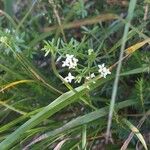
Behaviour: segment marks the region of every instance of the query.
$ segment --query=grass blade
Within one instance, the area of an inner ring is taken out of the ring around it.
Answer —
[[[7,103],[0,100],[0,105],[1,105],[7,108],[8,109],[9,109],[18,113],[22,115],[25,115],[26,113],[26,112],[19,110],[14,107],[10,105],[6,104]]]
[[[117,68],[116,75],[113,87],[112,95],[111,99],[110,108],[108,119],[108,122],[106,134],[106,141],[107,143],[110,135],[110,131],[112,119],[115,103],[117,92],[118,88],[119,78],[120,73],[122,64],[122,60],[125,48],[125,46],[128,34],[130,23],[131,20],[133,16],[134,9],[136,5],[136,0],[131,0],[129,5],[128,14],[127,18],[128,22],[125,26],[124,33],[122,40],[122,44],[120,52],[119,61]]]
[[[148,150],[146,143],[143,137],[137,128],[130,122],[126,119],[121,120],[130,128],[132,132],[136,135],[143,145],[145,149],[146,150]]]
[[[35,81],[31,80],[18,80],[20,81],[16,81],[8,84],[4,86],[0,89],[0,93],[3,92],[8,89],[16,85],[24,83],[30,83]]]
[[[86,125],[83,125],[82,130],[82,150],[86,150]]]
[[[5,140],[0,143],[0,146],[2,150],[5,149],[9,149],[20,137],[23,133],[39,124],[40,123],[45,119],[51,116],[55,113],[57,112],[66,106],[74,102],[82,95],[87,91],[87,88],[85,86],[82,86],[75,89],[79,93],[74,93],[74,91],[70,91],[66,93],[63,94],[50,104],[44,108],[41,112],[38,113],[29,120],[24,124],[20,127],[14,132],[8,136]]]
[[[108,106],[103,108],[102,108],[98,110],[92,112],[83,116],[77,117],[76,119],[72,120],[63,126],[55,130],[42,135],[38,138],[28,145],[26,146],[28,147],[44,139],[56,136],[57,135],[70,130],[71,129],[81,126],[85,125],[98,119],[107,115],[108,113],[109,108]],[[136,102],[132,100],[127,100],[122,102],[121,102],[117,104],[116,103],[115,109],[116,107],[116,111],[123,108],[133,105],[134,105],[138,102]]]

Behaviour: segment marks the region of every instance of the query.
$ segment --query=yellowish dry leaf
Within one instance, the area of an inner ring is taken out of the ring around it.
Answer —
[[[150,43],[150,38],[147,39],[132,46],[126,49],[125,52],[128,56],[129,55],[131,54],[143,46],[147,43]]]
[[[4,92],[4,90],[5,90],[19,84],[25,83],[34,82],[33,80],[19,80],[21,81],[16,81],[3,86],[0,90],[0,92]]]

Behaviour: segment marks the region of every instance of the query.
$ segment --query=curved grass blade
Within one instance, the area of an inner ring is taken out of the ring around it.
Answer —
[[[32,142],[26,147],[28,147],[44,139],[48,138],[53,137],[64,132],[66,132],[71,129],[81,126],[82,126],[98,119],[105,116],[109,113],[109,106],[102,108],[98,110],[92,112],[83,116],[81,116],[67,123],[63,126],[55,130],[42,135],[38,138]],[[136,105],[134,104],[138,103],[132,100],[127,100],[122,102],[121,102],[117,104],[116,104],[115,108],[117,112],[118,110],[132,105]]]
[[[106,142],[108,143],[109,138],[110,136],[110,132],[112,120],[114,109],[116,99],[118,88],[119,78],[121,70],[123,57],[126,44],[129,30],[130,24],[131,21],[133,17],[134,11],[136,4],[137,0],[130,0],[128,11],[127,19],[128,23],[125,26],[123,35],[122,39],[122,43],[120,51],[119,60],[117,67],[115,79],[113,84],[113,88],[111,98],[109,113],[108,117],[108,121],[106,135]]]
[[[149,72],[150,67],[148,66],[145,66],[138,68],[125,72],[120,74],[122,76],[132,75],[146,72]]]
[[[135,133],[131,132],[128,137],[124,142],[120,150],[126,150],[128,146],[134,135],[134,134]],[[147,118],[149,114],[150,116],[150,110],[148,110],[145,114],[140,120],[137,126],[137,128],[141,128],[141,127]]]
[[[5,140],[0,143],[0,146],[2,150],[9,149],[13,144],[17,142],[17,141],[23,133],[24,133],[28,130],[34,127],[40,123],[45,119],[51,116],[62,109],[63,108],[72,103],[78,100],[81,95],[84,95],[87,90],[87,87],[85,86],[81,86],[77,88],[76,89],[77,93],[74,93],[74,91],[70,91],[63,94],[50,104],[44,108],[41,112],[38,113],[30,119],[20,127],[14,132],[8,136]]]
[[[124,119],[121,120],[131,129],[131,130],[138,138],[141,142],[145,149],[146,150],[148,150],[146,143],[142,135],[139,131],[131,122],[124,118]]]
[[[11,16],[8,16],[10,15],[5,12],[1,10],[0,9],[0,14],[4,15],[10,22],[14,27],[15,29],[17,26],[17,25],[13,19],[12,20]]]
[[[3,92],[7,89],[19,84],[26,83],[36,82],[32,80],[18,80],[20,81],[16,81],[8,84],[4,86],[2,86],[2,89],[1,87],[0,92]]]
[[[3,126],[1,127],[0,128],[0,133],[4,131],[7,131],[8,130],[15,125],[28,118],[29,118],[39,112],[43,110],[43,108],[38,108],[40,109],[37,109],[20,117]]]
[[[10,105],[6,104],[7,103],[0,100],[0,105],[1,105],[7,108],[8,109],[9,109],[18,113],[22,115],[25,115],[26,113],[26,112],[19,110],[14,107]]]

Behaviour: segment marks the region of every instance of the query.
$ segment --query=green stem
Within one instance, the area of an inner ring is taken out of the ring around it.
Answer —
[[[85,125],[83,125],[82,130],[82,150],[86,150],[86,141],[87,143],[86,138],[86,130],[87,126]]]
[[[108,140],[110,135],[110,130],[112,122],[112,118],[114,110],[115,103],[117,94],[119,79],[122,63],[123,56],[125,48],[125,46],[127,39],[129,29],[131,20],[132,20],[133,15],[136,4],[136,1],[138,0],[130,0],[130,2],[129,6],[127,19],[128,23],[125,26],[124,32],[122,40],[121,50],[120,51],[119,62],[117,68],[115,80],[113,85],[113,89],[111,99],[110,107],[109,111],[108,122],[106,134],[106,141],[108,144]]]

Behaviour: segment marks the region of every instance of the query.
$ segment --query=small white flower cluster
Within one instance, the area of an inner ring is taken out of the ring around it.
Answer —
[[[67,60],[63,61],[62,67],[67,67],[65,66],[69,67],[69,69],[73,68],[74,69],[77,65],[78,59],[75,58],[74,55],[72,55],[66,54],[66,59]]]
[[[93,73],[91,74],[85,78],[88,80],[95,78],[95,74]],[[95,83],[95,81],[92,82]]]
[[[93,73],[86,77],[87,80],[89,80],[95,77],[95,74]]]
[[[88,51],[88,55],[90,55],[95,51],[93,49],[89,49]]]
[[[75,68],[77,65],[78,59],[75,58],[74,55],[72,55],[66,54],[66,59],[67,60],[63,61],[62,67],[68,67],[70,69],[75,69]],[[71,83],[73,79],[74,81],[75,77],[69,72],[67,77],[64,78],[65,81],[69,83]]]
[[[7,42],[7,37],[6,36],[2,36],[1,38],[0,36],[0,42],[4,43]]]
[[[100,65],[98,65],[99,69],[98,71],[100,74],[100,76],[106,78],[107,74],[111,74],[110,70],[106,68],[104,63]]]
[[[77,66],[78,59],[73,56],[75,55],[72,55],[66,54],[66,58],[65,61],[63,61],[62,67],[68,67],[70,69],[75,69]],[[100,65],[98,65],[99,70],[98,68],[98,72],[100,73],[100,77],[102,77],[107,78],[105,77],[109,74],[111,74],[110,70],[106,68],[104,63]],[[76,76],[73,76],[69,71],[68,76],[67,75],[64,79],[67,83],[71,83],[73,79],[74,81],[75,77]],[[90,75],[85,78],[88,80],[95,78],[95,74],[93,73],[90,74]],[[89,56],[93,51],[94,50],[89,50]]]

